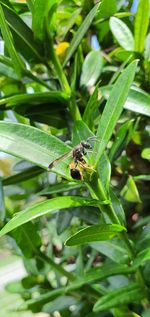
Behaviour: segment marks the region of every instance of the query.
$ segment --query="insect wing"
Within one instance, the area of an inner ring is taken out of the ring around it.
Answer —
[[[62,155],[49,164],[48,168],[51,169],[57,165],[58,163],[66,158],[67,158],[72,155],[72,151],[70,151]]]

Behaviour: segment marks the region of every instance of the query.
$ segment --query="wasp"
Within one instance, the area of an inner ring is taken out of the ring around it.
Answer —
[[[95,136],[91,136],[93,137],[89,137],[86,141],[84,140],[83,140],[77,145],[71,151],[64,154],[56,159],[51,163],[49,164],[48,168],[51,169],[58,163],[62,160],[70,156],[74,157],[73,158],[73,162],[69,165],[70,170],[70,174],[72,178],[78,180],[82,180],[83,178],[82,170],[85,169],[89,169],[93,170],[93,168],[88,165],[84,159],[84,157],[87,153],[87,151],[92,150],[92,147],[89,141],[96,138]]]

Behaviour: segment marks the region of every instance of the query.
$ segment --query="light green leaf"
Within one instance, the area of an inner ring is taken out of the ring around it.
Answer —
[[[129,91],[129,95],[124,105],[124,108],[131,111],[142,114],[148,116],[150,116],[150,97],[148,93],[147,93],[143,90],[135,86],[132,86]],[[101,90],[103,95],[107,100],[109,96],[113,86],[103,86],[105,87],[101,87]]]
[[[133,302],[137,302],[143,298],[144,298],[145,294],[143,287],[141,287],[137,284],[135,283],[131,283],[131,284],[121,288],[116,289],[103,296],[98,300],[94,306],[93,310],[96,312],[99,311],[107,310],[117,306],[128,304]]]
[[[115,17],[111,17],[110,20],[110,28],[113,34],[117,41],[120,45],[122,47],[126,50],[129,51],[133,51],[134,47],[134,39],[132,34],[130,30],[126,24],[122,21],[119,19]]]
[[[145,47],[144,56],[146,60],[150,61],[150,33],[149,33],[146,38],[145,43]]]
[[[94,225],[83,229],[78,232],[72,236],[66,241],[66,245],[70,246],[79,245],[87,243],[94,241],[101,241],[110,240],[120,232],[126,230],[123,226],[115,224],[103,224],[101,225]]]
[[[25,223],[26,223],[38,217],[48,214],[52,214],[58,211],[63,209],[68,208],[83,206],[97,206],[97,201],[95,200],[80,197],[76,196],[64,196],[60,197],[57,197],[50,200],[44,201],[30,207],[18,213],[4,226],[0,232],[0,236],[2,236]]]
[[[85,19],[74,36],[71,42],[67,52],[65,60],[63,66],[65,66],[68,62],[71,57],[72,56],[79,45],[83,38],[90,26],[98,10],[100,4],[99,3],[95,5],[86,17]]]
[[[13,155],[29,161],[47,170],[50,163],[57,158],[63,154],[67,152],[71,151],[71,148],[63,142],[57,138],[42,131],[36,128],[27,125],[7,122],[2,122],[1,120],[0,125],[0,150]],[[64,160],[59,164],[53,170],[57,171],[61,175],[69,179],[70,179],[68,167],[69,161],[68,159]]]
[[[133,81],[137,65],[137,61],[134,61],[130,64],[129,64],[119,77],[114,85],[108,100],[105,106],[104,110],[100,119],[98,128],[97,133],[97,137],[100,142],[100,144],[99,145],[97,141],[95,144],[94,149],[93,161],[97,164],[106,147],[109,140],[113,132],[113,130],[118,120],[123,109],[124,104],[127,98],[132,81]]]
[[[55,0],[49,0],[45,1],[41,0],[35,0],[34,2],[32,18],[32,27],[34,34],[35,38],[40,40],[44,40],[45,36],[45,28],[46,24],[45,19],[47,18],[50,8],[51,8],[55,5],[57,1]]]
[[[83,64],[81,76],[80,81],[80,86],[90,87],[94,85],[98,79],[101,73],[103,64],[103,59],[102,55],[100,51],[91,51],[86,57]]]
[[[12,35],[10,31],[7,23],[6,20],[1,4],[0,5],[0,24],[1,30],[3,37],[6,46],[10,56],[16,72],[18,76],[18,78],[21,78],[25,70],[25,65],[21,58],[16,51],[14,46],[13,39]]]
[[[136,185],[132,176],[129,176],[129,177],[126,184],[123,188],[121,192],[121,194],[124,198],[126,200],[130,202],[141,203],[141,200]]]
[[[142,52],[143,52],[144,48],[145,39],[148,27],[149,21],[149,0],[139,0],[138,8],[135,17],[135,26],[134,30],[135,38],[135,51]]]
[[[62,296],[58,297],[52,301],[46,304],[42,307],[42,311],[50,314],[51,313],[55,312],[56,311],[62,312],[61,311],[66,309],[70,307],[72,305],[78,305],[79,303],[79,298],[78,300],[73,297],[69,296]]]
[[[140,266],[144,265],[145,262],[149,260],[150,260],[150,248],[145,248],[147,249],[143,250],[139,253],[137,255],[133,263],[133,266],[137,267]]]
[[[2,182],[2,178],[0,178],[0,222],[3,221],[4,221],[5,217],[5,210],[4,197],[3,186]]]
[[[149,160],[150,160],[150,146],[149,148],[145,148],[142,152],[141,154],[142,158]]]

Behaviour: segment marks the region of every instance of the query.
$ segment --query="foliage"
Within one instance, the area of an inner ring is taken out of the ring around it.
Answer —
[[[133,14],[135,1],[121,1],[47,0],[35,0],[19,1],[0,0],[1,47],[0,64],[0,150],[10,155],[8,160],[1,160],[2,175],[0,182],[0,220],[1,227],[0,236],[6,235],[13,252],[21,256],[28,275],[21,280],[6,286],[10,293],[21,293],[24,303],[17,309],[35,312],[45,312],[54,317],[57,310],[62,317],[72,316],[103,317],[107,316],[124,317],[149,316],[149,286],[150,236],[149,232],[150,218],[147,213],[149,205],[148,184],[150,180],[148,165],[150,157],[149,134],[150,101],[149,90],[150,83],[149,0],[139,0],[137,11]],[[71,178],[70,170],[73,163],[73,148],[87,138],[92,149],[74,167],[79,172],[80,180]],[[53,162],[66,153],[62,160]],[[50,163],[53,168],[49,170]]]

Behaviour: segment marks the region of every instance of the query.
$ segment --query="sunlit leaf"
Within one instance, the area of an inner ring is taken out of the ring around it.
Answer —
[[[110,28],[115,38],[120,45],[122,47],[126,50],[129,51],[133,51],[134,47],[134,39],[132,34],[130,30],[126,24],[122,21],[119,19],[115,17],[111,17],[110,20]]]

